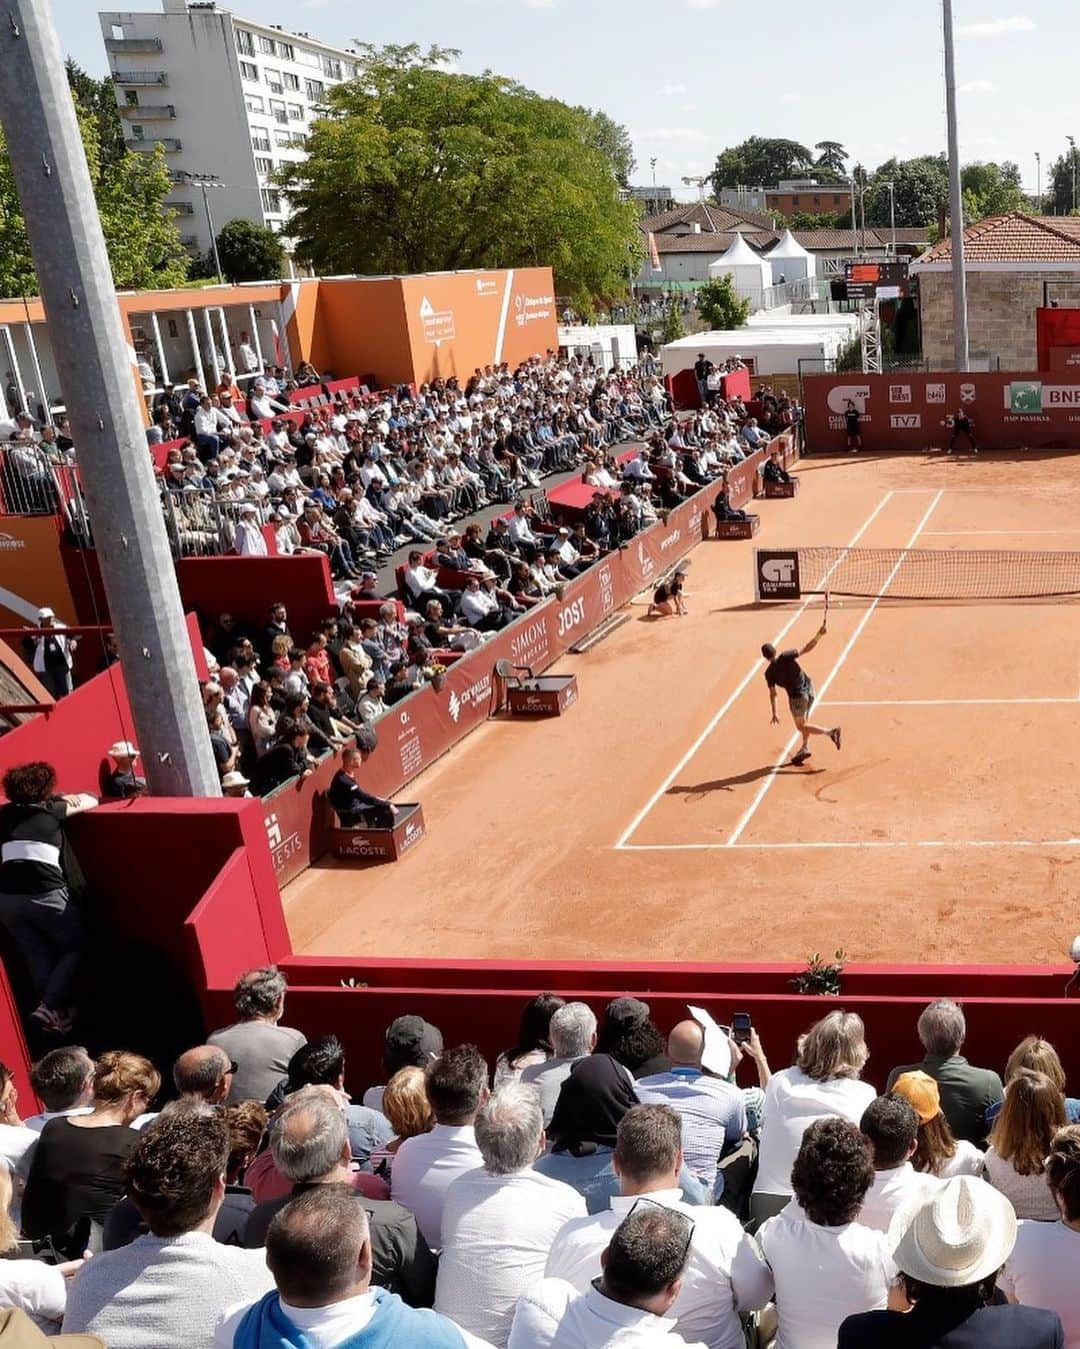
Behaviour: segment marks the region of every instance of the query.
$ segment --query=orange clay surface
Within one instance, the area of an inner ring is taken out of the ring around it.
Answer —
[[[327,860],[287,887],[286,911],[296,950],[317,954],[591,960],[795,960],[842,945],[851,959],[996,963],[1059,962],[1080,923],[1080,603],[832,603],[827,636],[804,661],[821,696],[811,719],[843,727],[843,749],[817,737],[806,768],[787,767],[793,729],[781,694],[781,725],[772,726],[758,647],[805,645],[821,621],[821,601],[765,607],[752,604],[751,544],[708,541],[694,549],[686,589],[690,615],[648,621],[641,595],[629,622],[585,656],[566,658],[555,669],[577,673],[581,699],[564,717],[542,723],[491,720],[405,790],[423,802],[429,837],[399,864],[364,869]],[[891,547],[1080,550],[1080,458],[947,458],[807,460],[796,500],[760,502],[759,546],[831,544]]]

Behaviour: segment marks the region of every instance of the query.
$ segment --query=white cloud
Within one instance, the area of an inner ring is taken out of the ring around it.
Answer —
[[[555,0],[524,0],[525,7],[536,9],[550,9],[554,8]]]
[[[992,20],[982,21],[959,25],[956,31],[959,36],[968,37],[995,37],[1014,32],[1028,32],[1036,30],[1036,24],[1029,16],[1016,15]]]
[[[674,141],[687,141],[704,139],[704,133],[697,128],[685,127],[660,127],[632,131],[631,135],[635,140]]]
[[[671,83],[663,85],[663,93],[668,96],[684,95],[687,91],[685,84],[679,83]]]
[[[801,93],[793,92],[783,94],[781,100],[784,103],[796,103],[801,101]]]
[[[959,93],[964,94],[992,93],[996,87],[990,80],[976,79],[967,82],[959,86]]]
[[[687,5],[692,8],[699,9],[707,9],[716,7],[723,3],[723,0],[686,0]]]

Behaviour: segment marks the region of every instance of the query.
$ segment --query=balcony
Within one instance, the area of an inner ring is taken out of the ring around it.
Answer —
[[[192,215],[194,212],[194,206],[192,202],[188,201],[174,201],[166,200],[164,204],[165,208],[177,215]]]
[[[167,73],[163,71],[116,71],[111,74],[114,84],[123,85],[144,86],[163,85],[167,84]]]
[[[174,119],[176,115],[175,105],[124,105],[119,108],[120,115],[129,120],[145,121]]]
[[[174,136],[162,136],[155,140],[136,140],[134,136],[130,136],[123,142],[129,150],[152,150],[159,144],[168,156],[174,154],[181,148],[180,141]]]
[[[124,54],[149,54],[163,51],[162,39],[155,37],[134,37],[120,39],[108,37],[105,41],[106,50],[111,53]]]

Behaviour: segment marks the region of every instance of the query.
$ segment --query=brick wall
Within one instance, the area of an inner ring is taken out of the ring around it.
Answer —
[[[1051,294],[1062,305],[1080,305],[1080,267],[1075,277],[1065,273],[971,271],[967,275],[969,346],[971,361],[981,364],[989,359],[991,367],[1006,370],[1032,370],[1037,368],[1036,309],[1044,304],[1044,281],[1052,281]],[[930,369],[950,369],[954,367],[953,346],[952,283],[950,273],[924,273],[919,276],[922,349]]]

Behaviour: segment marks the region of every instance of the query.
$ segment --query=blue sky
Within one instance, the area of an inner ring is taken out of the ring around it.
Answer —
[[[657,181],[669,183],[684,198],[697,195],[678,181],[684,176],[709,172],[719,149],[752,135],[785,136],[810,144],[823,139],[837,139],[870,168],[895,153],[900,158],[944,148],[941,20],[938,0],[856,6],[849,0],[776,0],[760,9],[730,0],[491,0],[405,0],[385,7],[340,0],[239,0],[234,12],[348,46],[355,38],[376,43],[420,41],[461,48],[460,68],[473,73],[489,68],[567,101],[601,108],[632,130],[638,162],[636,182],[650,182],[649,158],[657,156]],[[1078,13],[1076,0],[955,0],[962,159],[1016,159],[1027,187],[1035,188],[1035,151],[1042,152],[1044,170],[1065,148],[1066,134],[1080,135],[1080,111],[1073,96]],[[107,69],[93,0],[52,0],[62,46],[94,74]]]

